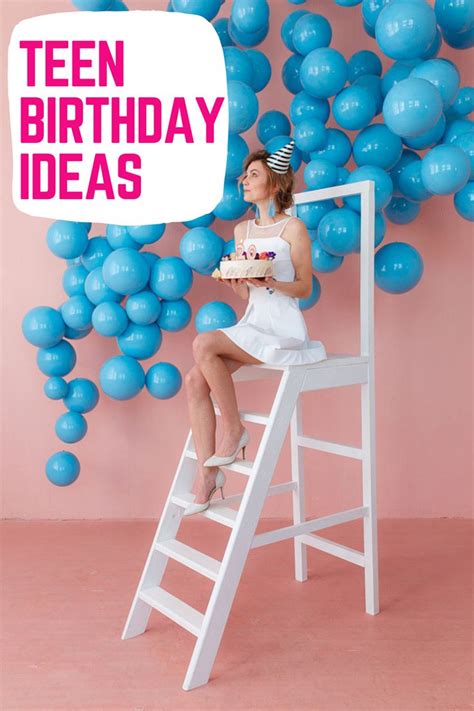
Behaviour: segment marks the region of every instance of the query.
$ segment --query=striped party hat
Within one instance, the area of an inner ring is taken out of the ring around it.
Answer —
[[[293,149],[295,143],[292,138],[289,143],[271,154],[266,160],[267,165],[275,172],[279,174],[285,174],[288,170]]]

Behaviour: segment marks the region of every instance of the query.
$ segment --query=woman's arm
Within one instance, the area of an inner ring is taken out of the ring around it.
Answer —
[[[249,297],[249,289],[245,279],[230,279],[228,280],[221,280],[225,283],[231,286],[234,292],[241,298],[246,301]],[[243,241],[246,227],[246,223],[242,222],[237,224],[234,229],[235,248],[237,249],[237,245],[242,241]]]
[[[278,281],[272,277],[268,277],[263,281],[248,279],[247,281],[258,286],[270,287],[286,295],[302,299],[309,298],[312,292],[312,275],[311,242],[307,229],[303,221],[298,218],[289,222],[285,231],[285,236],[290,242],[291,259],[295,270],[295,277],[292,282]]]

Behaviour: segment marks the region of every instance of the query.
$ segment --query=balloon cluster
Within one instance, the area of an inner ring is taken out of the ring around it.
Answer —
[[[87,433],[85,414],[98,404],[99,389],[87,378],[63,379],[75,367],[76,353],[69,341],[87,336],[93,330],[105,337],[115,337],[122,354],[109,359],[100,367],[100,387],[109,397],[120,400],[132,398],[145,387],[156,398],[170,398],[181,388],[181,374],[172,363],[156,363],[145,372],[139,361],[154,356],[162,343],[162,330],[179,331],[191,320],[191,306],[184,297],[192,286],[194,272],[208,276],[224,255],[235,249],[233,239],[226,242],[210,228],[216,217],[231,221],[241,218],[248,209],[236,182],[250,149],[242,135],[255,124],[258,139],[269,153],[285,146],[292,134],[296,144],[290,162],[295,173],[304,164],[303,175],[307,191],[371,179],[375,188],[375,249],[385,239],[387,220],[395,224],[409,224],[419,215],[421,204],[436,195],[452,195],[456,212],[466,220],[474,221],[474,125],[467,117],[474,107],[474,88],[460,86],[460,75],[453,61],[437,58],[443,42],[459,50],[474,45],[474,7],[471,0],[436,0],[434,9],[424,0],[334,0],[341,6],[361,5],[362,25],[384,55],[395,61],[383,75],[381,58],[373,51],[361,50],[348,59],[331,45],[333,28],[324,16],[303,9],[291,12],[281,26],[281,40],[291,53],[282,68],[282,83],[293,96],[287,114],[272,109],[259,116],[258,94],[268,85],[273,72],[267,56],[255,47],[268,36],[270,9],[268,0],[232,0],[230,16],[213,21],[222,45],[227,77],[229,117],[228,153],[223,196],[212,212],[183,224],[188,228],[180,243],[180,256],[162,257],[141,249],[161,239],[165,225],[126,227],[108,224],[105,236],[89,238],[90,225],[59,221],[49,227],[47,239],[51,252],[69,262],[62,282],[68,298],[58,309],[43,306],[30,310],[23,320],[23,334],[38,349],[38,366],[47,377],[45,392],[51,399],[62,399],[68,411],[56,423],[56,434],[65,442],[77,442]],[[312,265],[316,274],[337,271],[347,254],[360,252],[360,198],[354,196],[299,205],[296,214],[305,222],[312,241]],[[375,254],[375,283],[384,291],[395,294],[407,292],[420,281],[423,271],[422,257],[412,245],[398,241],[380,247]],[[231,325],[238,319],[230,305],[216,301],[204,304],[195,315],[195,327],[200,332]],[[61,451],[49,458],[46,469],[49,479],[60,486],[72,483],[79,474],[79,462],[73,453]],[[212,22],[218,13],[224,0],[170,0],[167,11],[197,14]],[[123,0],[72,0],[78,10],[127,11]],[[314,273],[312,296],[299,302],[302,309],[310,308],[319,300],[322,286]],[[352,157],[357,167],[350,172],[345,166]],[[331,113],[338,129],[326,126]],[[345,131],[358,131],[353,141]],[[289,0],[296,5],[305,0]]]
[[[162,345],[162,331],[177,332],[189,325],[192,314],[191,306],[185,298],[193,283],[193,271],[208,275],[220,260],[225,243],[217,234],[205,227],[190,227],[181,240],[181,256],[161,257],[142,248],[160,240],[165,230],[165,224],[126,227],[108,224],[105,236],[89,237],[90,223],[59,221],[50,224],[45,240],[52,253],[68,262],[63,277],[63,288],[68,298],[58,307],[36,306],[23,317],[22,328],[24,337],[37,348],[37,365],[47,378],[43,390],[50,399],[63,401],[67,411],[58,418],[55,428],[56,435],[64,442],[70,444],[80,441],[87,434],[87,422],[84,415],[97,405],[100,391],[91,380],[85,378],[65,379],[75,367],[77,359],[76,352],[71,342],[85,337],[93,331],[104,337],[114,337],[121,353],[106,360],[100,369],[99,380],[102,391],[112,399],[127,400],[136,396],[144,387],[154,398],[167,399],[177,394],[182,384],[181,372],[170,362],[157,362],[145,371],[140,361],[153,357]],[[67,485],[75,481],[80,471],[79,461],[73,453],[62,450],[49,457],[46,466],[46,473],[50,481],[58,485]],[[211,302],[201,307],[194,318],[198,332],[236,323],[236,315],[231,307],[221,302]]]

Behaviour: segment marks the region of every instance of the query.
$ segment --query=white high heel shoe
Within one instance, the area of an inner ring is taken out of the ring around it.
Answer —
[[[247,444],[249,440],[249,436],[248,432],[245,427],[244,430],[238,443],[235,452],[228,456],[218,456],[214,454],[210,457],[204,462],[204,466],[220,466],[230,464],[235,460],[241,448],[243,452],[243,459],[245,459],[245,449]]]
[[[203,503],[198,504],[194,503],[189,504],[183,512],[183,516],[187,516],[204,511],[209,507],[211,498],[220,487],[222,499],[224,499],[223,489],[226,479],[225,475],[220,469],[216,476],[216,480],[214,488],[210,492],[207,501]]]

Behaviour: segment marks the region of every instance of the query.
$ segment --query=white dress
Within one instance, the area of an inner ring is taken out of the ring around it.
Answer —
[[[242,349],[264,363],[283,366],[315,363],[328,358],[322,341],[309,340],[306,324],[297,298],[286,295],[277,290],[248,284],[249,292],[249,300],[245,313],[238,323],[230,327],[217,329],[221,331]],[[250,245],[254,243],[258,252],[273,251],[277,254],[273,260],[273,275],[276,281],[294,282],[295,271],[290,255],[290,244],[281,236],[291,216],[270,225],[257,225],[254,220],[247,221],[247,235],[243,242],[244,248],[247,252]]]

